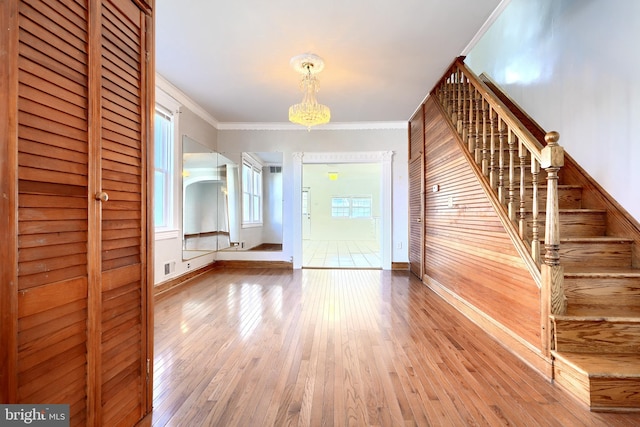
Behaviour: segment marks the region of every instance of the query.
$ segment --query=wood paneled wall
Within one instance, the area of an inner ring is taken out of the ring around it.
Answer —
[[[424,196],[424,109],[422,105],[409,122],[409,238],[409,251],[410,271],[420,278],[422,278],[423,270],[423,242],[424,230],[423,226]]]
[[[435,281],[462,300],[471,305],[535,348],[540,348],[540,307],[539,290],[492,207],[469,163],[465,159],[462,148],[435,102],[430,98],[425,103],[425,221],[424,276]]]

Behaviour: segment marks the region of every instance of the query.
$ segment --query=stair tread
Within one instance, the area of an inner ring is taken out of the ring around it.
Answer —
[[[558,188],[561,189],[580,189],[584,188],[580,185],[570,184],[558,184]],[[546,184],[539,183],[538,186],[539,190],[541,188],[547,188]],[[528,184],[524,186],[528,188],[533,188],[533,184]]]
[[[570,304],[567,308],[567,312],[565,316],[573,316],[581,318],[615,319],[631,319],[638,318],[640,321],[640,306],[617,306],[599,305],[577,304]]]
[[[640,378],[640,354],[620,354],[616,353],[606,354],[601,354],[562,352],[557,352],[553,351],[552,353],[555,358],[560,358],[586,374],[591,378],[604,377]]]
[[[640,278],[640,269],[625,267],[609,267],[567,266],[564,270],[564,277],[606,278],[611,277],[634,278]]]
[[[558,211],[565,213],[582,213],[586,212],[593,213],[607,213],[606,209],[601,209],[581,208],[562,208]]]
[[[618,242],[623,243],[632,243],[635,241],[631,238],[614,236],[587,236],[583,237],[569,237],[561,238],[560,243],[585,242],[610,243],[614,243]]]
[[[561,321],[577,321],[575,322],[586,321],[594,322],[601,321],[605,321],[611,323],[638,323],[640,326],[640,316],[636,316],[634,311],[629,314],[631,315],[626,315],[625,311],[622,309],[615,310],[609,308],[606,313],[600,314],[592,314],[588,312],[584,312],[577,314],[551,314],[549,317],[554,320]],[[617,315],[619,311],[620,315]]]

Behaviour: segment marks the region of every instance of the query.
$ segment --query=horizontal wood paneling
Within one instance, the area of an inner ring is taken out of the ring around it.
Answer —
[[[422,277],[423,229],[423,215],[424,201],[423,199],[424,189],[424,108],[421,104],[419,109],[414,115],[409,122],[409,252],[410,270],[419,277]]]
[[[540,313],[539,290],[497,216],[472,170],[461,152],[461,148],[433,100],[428,99],[425,105],[425,189],[431,189],[438,185],[438,191],[425,191],[425,241],[424,252],[425,274],[433,279],[535,347],[540,347]]]

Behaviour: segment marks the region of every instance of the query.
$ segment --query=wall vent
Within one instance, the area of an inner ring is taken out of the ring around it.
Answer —
[[[170,274],[174,272],[175,270],[175,261],[169,261],[164,264],[164,274],[165,276]]]
[[[276,174],[277,173],[281,173],[282,167],[280,166],[270,166],[270,173]]]

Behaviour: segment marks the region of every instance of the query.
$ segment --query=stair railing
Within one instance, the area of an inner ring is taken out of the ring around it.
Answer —
[[[547,351],[551,335],[548,314],[564,314],[566,310],[563,281],[563,268],[560,264],[559,256],[560,238],[559,233],[558,172],[564,164],[564,149],[558,144],[559,136],[558,132],[550,132],[545,135],[546,146],[541,145],[516,117],[464,63],[462,58],[457,58],[431,94],[436,96],[455,129],[508,216],[516,228],[521,239],[530,249],[531,257],[540,270],[541,282],[543,345]],[[546,171],[546,206],[544,217],[539,213],[543,195],[540,191],[539,176],[541,168]],[[541,260],[540,227],[544,223],[544,256]]]

